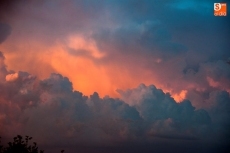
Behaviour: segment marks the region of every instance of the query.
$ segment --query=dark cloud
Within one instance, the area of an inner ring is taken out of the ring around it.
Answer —
[[[230,68],[228,64],[224,61],[218,60],[220,61],[208,62],[200,63],[198,68],[199,69],[195,70],[191,68],[185,73],[185,78],[188,82],[192,82],[194,83],[190,83],[190,87],[188,90],[187,98],[191,100],[196,107],[208,107],[209,103],[201,102],[206,100],[209,98],[209,94],[215,91],[223,91],[221,90],[229,91],[230,87],[229,84],[230,72]]]
[[[114,18],[121,24],[114,29],[106,29],[96,34],[96,39],[98,42],[99,46],[108,45],[109,47],[118,48],[113,51],[121,51],[126,54],[133,55],[133,54],[143,56],[147,52],[153,52],[153,54],[148,54],[149,57],[164,58],[162,59],[172,58],[182,52],[187,51],[184,58],[186,62],[185,71],[192,68],[192,69],[196,70],[200,63],[208,61],[225,60],[230,56],[229,51],[229,35],[225,35],[229,32],[229,26],[228,17],[220,18],[213,16],[213,2],[207,1],[199,1],[201,2],[189,1],[185,2],[181,1],[164,1],[160,2],[152,1],[142,1],[141,3],[137,1],[127,1],[121,6],[119,2],[114,5],[121,8],[117,14],[123,16],[120,20],[115,14]],[[111,49],[105,47],[104,50],[110,51]]]
[[[176,149],[180,148],[182,142],[196,150],[189,141],[200,144],[204,144],[207,150],[210,145],[205,143],[214,143],[217,148],[225,143],[217,144],[216,139],[223,141],[228,140],[229,108],[229,93],[225,91],[211,92],[208,101],[210,108],[202,109],[196,109],[189,100],[185,100],[180,103],[176,103],[169,93],[164,93],[161,89],[157,89],[154,85],[146,86],[142,84],[136,88],[125,91],[117,90],[121,94],[122,100],[108,97],[101,98],[96,92],[88,97],[83,95],[81,92],[73,90],[72,84],[67,77],[55,73],[51,74],[49,78],[43,80],[39,80],[34,76],[26,72],[7,72],[5,74],[5,79],[0,84],[0,95],[1,99],[0,106],[0,125],[1,129],[0,134],[4,137],[11,137],[16,134],[32,135],[43,145],[66,146],[70,151],[73,150],[73,146],[82,146],[74,149],[87,150],[82,145],[88,148],[106,146],[122,148],[121,143],[126,144],[124,150],[133,150],[128,146],[140,143],[148,147],[147,152],[154,150],[165,151],[160,147],[151,147],[150,143],[154,144],[159,141],[163,144],[167,143]],[[171,141],[178,141],[175,144]],[[139,149],[144,146],[140,145]],[[210,138],[213,141],[209,142]],[[180,150],[186,150],[186,148]]]
[[[0,23],[0,43],[1,43],[6,40],[6,38],[10,35],[11,31],[11,27],[7,24],[3,23]]]
[[[96,39],[97,43],[101,50],[107,50],[111,55],[115,54],[113,52],[124,54],[130,55],[134,54],[141,55],[148,55],[156,58],[160,58],[167,59],[172,58],[178,55],[178,54],[185,53],[187,49],[184,45],[179,43],[172,40],[170,32],[166,29],[164,24],[162,24],[160,20],[153,19],[151,20],[147,20],[140,23],[136,22],[132,22],[115,29],[104,29],[95,32],[94,37]]]
[[[165,135],[164,138],[167,135],[172,138],[179,139],[183,137],[187,137],[192,139],[198,137],[199,134],[206,135],[205,130],[209,130],[208,128],[211,124],[211,119],[206,111],[202,109],[195,110],[195,107],[192,106],[191,102],[186,100],[178,104],[174,100],[169,94],[165,94],[162,90],[158,89],[154,86],[147,87],[142,85],[137,88],[132,90],[122,91],[118,91],[122,95],[122,99],[135,107],[139,112],[141,117],[149,123],[149,129],[148,133],[151,135]]]
[[[5,63],[5,58],[2,52],[0,50],[0,82],[4,81],[5,77],[5,76],[7,73],[7,71]]]
[[[214,91],[209,94],[209,98],[205,101],[209,104],[209,108],[207,109],[213,120],[215,124],[214,124],[213,128],[216,130],[222,131],[224,133],[216,133],[216,132],[213,134],[217,135],[217,140],[221,141],[222,143],[223,139],[229,139],[230,137],[230,130],[229,132],[230,124],[230,96],[228,92],[224,91]]]
[[[156,82],[156,86],[152,85],[148,86],[141,85],[134,89],[120,90],[121,99],[112,98],[108,96],[103,98],[96,92],[89,96],[85,96],[80,92],[74,90],[71,80],[58,73],[52,73],[48,78],[41,80],[28,72],[20,71],[8,71],[4,61],[4,56],[0,52],[0,134],[9,137],[19,133],[32,135],[45,145],[49,145],[51,139],[55,141],[50,145],[70,145],[69,148],[76,144],[84,153],[90,145],[94,149],[104,145],[111,146],[102,151],[107,151],[118,146],[129,152],[166,152],[170,147],[175,148],[175,152],[223,152],[228,149],[229,131],[229,115],[230,68],[227,62],[230,56],[229,47],[229,17],[213,17],[213,1],[204,0],[197,2],[192,0],[186,1],[179,0],[151,1],[146,0],[142,1],[133,0],[121,1],[70,1],[66,2],[60,1],[0,1],[0,43],[4,42],[13,29],[10,47],[5,47],[7,53],[15,53],[18,57],[24,49],[27,54],[32,50],[33,56],[39,46],[43,45],[45,49],[39,52],[43,55],[49,53],[47,47],[59,44],[64,51],[78,58],[82,57],[94,62],[99,67],[114,65],[111,70],[116,82],[120,81],[117,76],[122,76],[121,82],[125,84],[127,80],[123,79],[123,72],[129,74],[127,78],[134,78],[138,75],[141,79],[140,83],[146,80],[145,76],[146,72],[149,78],[153,78],[151,84]],[[101,58],[95,58],[89,48],[73,48],[69,46],[70,37],[80,37],[86,42],[93,42],[99,53],[105,53]],[[182,91],[186,92],[182,99],[179,104],[172,98],[174,93],[178,94]],[[55,63],[48,54],[51,65]],[[40,69],[47,68],[37,64]],[[32,41],[41,43],[33,45]],[[38,59],[33,57],[29,61]],[[168,90],[171,94],[163,92]],[[86,147],[80,147],[84,143]],[[161,142],[159,147],[158,140]],[[42,55],[39,59],[43,59]]]

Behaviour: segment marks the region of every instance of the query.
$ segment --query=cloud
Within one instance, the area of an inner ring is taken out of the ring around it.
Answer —
[[[22,81],[27,81],[35,79],[33,78],[35,77],[31,75],[26,72],[23,72],[19,71],[19,72],[6,75],[6,81],[8,82],[12,82],[20,79]]]
[[[229,100],[230,102],[230,96],[228,92],[224,91],[216,90],[217,91],[212,91],[209,95],[208,99],[205,102],[209,104],[209,106],[207,109],[214,123],[215,123],[213,127],[216,130],[222,131],[222,133],[214,133],[219,141],[221,141],[224,139],[229,139],[230,137],[230,133],[228,129],[229,129],[230,125],[230,105]]]
[[[9,35],[10,35],[11,31],[11,27],[7,24],[3,23],[0,23],[0,43],[4,42]]]
[[[7,71],[5,63],[5,58],[2,52],[0,52],[0,82],[4,81],[5,79],[4,78],[7,73]]]
[[[210,105],[208,104],[209,103],[201,102],[207,100],[210,93],[218,90],[221,91],[223,90],[228,92],[230,91],[229,84],[229,76],[230,68],[228,64],[224,61],[220,60],[219,61],[200,63],[200,64],[197,71],[193,70],[195,69],[190,69],[185,73],[184,77],[187,83],[187,89],[186,98],[190,99],[196,107],[207,107]]]
[[[228,29],[227,18],[217,18],[213,16],[213,4],[205,0],[198,3],[194,1],[182,2],[184,1],[172,1],[168,0],[163,2],[151,1],[142,1],[141,3],[135,0],[123,2],[119,1],[115,2],[111,1],[105,2],[100,0],[100,5],[90,1],[78,1],[72,0],[68,2],[56,1],[47,2],[47,1],[24,3],[21,1],[11,6],[17,10],[17,14],[13,13],[6,14],[7,19],[6,21],[13,29],[11,36],[0,49],[4,51],[9,69],[13,69],[18,71],[23,70],[36,75],[42,79],[46,78],[53,72],[62,74],[70,78],[73,83],[74,89],[79,90],[88,95],[96,90],[101,95],[107,95],[118,96],[114,90],[121,89],[133,88],[142,83],[149,85],[154,84],[165,91],[169,91],[173,95],[178,95],[184,90],[188,90],[183,87],[195,83],[184,76],[185,74],[191,71],[197,72],[201,64],[208,62],[225,61],[230,57],[228,49]],[[97,82],[105,82],[99,90]],[[84,69],[86,64],[90,70]],[[88,76],[92,73],[93,78]],[[76,69],[80,70],[78,73]]]
[[[41,145],[66,146],[70,149],[74,146],[78,145],[93,146],[118,146],[123,143],[134,144],[139,142],[144,143],[154,143],[159,140],[163,143],[174,141],[200,141],[203,143],[212,139],[212,143],[216,143],[217,139],[223,141],[227,140],[229,136],[224,136],[227,132],[228,119],[230,115],[228,109],[229,93],[225,91],[218,91],[210,93],[209,99],[205,102],[211,107],[203,109],[196,109],[188,99],[178,103],[173,99],[169,93],[164,93],[163,90],[157,88],[153,85],[148,86],[141,84],[136,88],[118,91],[121,96],[121,99],[106,96],[102,98],[95,92],[89,96],[85,96],[80,92],[73,89],[73,85],[68,78],[56,73],[52,73],[48,78],[41,80],[34,76],[26,72],[19,71],[15,73],[9,72],[5,73],[6,80],[0,84],[0,125],[1,129],[0,134],[4,137],[12,137],[16,134],[29,135],[33,136],[37,142],[41,142]]]
[[[149,134],[154,136],[155,135],[164,135],[167,133],[169,136],[172,135],[180,137],[182,135],[190,137],[196,137],[196,134],[205,134],[203,133],[199,133],[200,128],[204,125],[208,127],[207,125],[211,124],[211,119],[206,110],[200,109],[195,110],[190,101],[185,100],[180,103],[176,103],[174,99],[168,93],[166,94],[161,90],[152,85],[150,86],[140,85],[138,88],[130,90],[124,91],[119,91],[123,100],[136,108],[139,112],[141,117],[145,120],[150,123],[150,127]]]
[[[135,0],[119,1],[101,1],[97,2],[76,0],[65,2],[58,0],[54,1],[25,2],[5,1],[0,1],[0,14],[1,18],[0,29],[0,50],[4,52],[4,57],[0,52],[0,88],[1,112],[0,117],[1,133],[10,133],[9,131],[32,134],[35,129],[39,132],[35,135],[45,144],[51,138],[57,138],[57,144],[64,140],[69,143],[75,142],[79,144],[84,142],[101,144],[105,143],[110,144],[123,141],[135,141],[134,144],[144,141],[150,143],[163,138],[164,143],[168,138],[176,141],[192,139],[195,143],[206,137],[215,141],[228,139],[228,112],[230,67],[227,63],[230,56],[229,51],[229,18],[213,17],[213,2],[205,0],[197,2],[192,0],[186,1],[149,1],[145,0],[140,2]]]
[[[63,142],[59,140],[67,139],[66,143],[69,144],[75,143],[80,144],[84,142],[91,144],[104,143],[129,139],[136,136],[135,131],[138,131],[136,126],[132,127],[132,126],[136,120],[142,120],[135,108],[130,107],[125,103],[117,99],[106,97],[102,99],[95,93],[89,97],[85,96],[81,93],[73,90],[72,84],[69,79],[59,74],[52,73],[49,78],[42,80],[38,80],[33,76],[25,72],[18,72],[6,75],[6,79],[4,83],[0,84],[2,90],[0,90],[1,104],[1,135],[9,137],[12,136],[10,130],[14,130],[13,134],[19,133],[33,135],[43,144],[50,143],[49,139],[56,139],[58,144]],[[56,133],[62,133],[58,137]],[[37,133],[33,133],[36,129]],[[45,136],[40,137],[45,133]]]

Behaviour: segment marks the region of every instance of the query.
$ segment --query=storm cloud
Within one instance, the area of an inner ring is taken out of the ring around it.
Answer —
[[[118,90],[121,95],[121,99],[113,98],[106,96],[102,98],[96,92],[89,96],[85,96],[80,92],[73,89],[72,84],[67,77],[55,73],[51,74],[49,78],[43,80],[39,80],[34,76],[26,72],[6,72],[5,80],[1,80],[1,90],[0,94],[1,100],[1,136],[8,138],[18,133],[25,135],[32,135],[43,145],[70,146],[75,145],[98,146],[102,145],[107,146],[112,146],[130,142],[137,143],[144,141],[147,143],[155,143],[156,139],[195,141],[209,142],[209,139],[213,139],[213,143],[218,139],[225,140],[229,139],[228,126],[230,125],[229,120],[229,93],[225,91],[211,92],[208,101],[210,107],[207,109],[196,109],[188,99],[178,103],[174,100],[169,93],[164,93],[161,89],[157,89],[154,85],[146,86],[142,84],[136,88],[124,91]]]
[[[67,147],[72,153],[76,150],[95,152],[104,147],[104,152],[111,152],[111,147],[116,153],[121,147],[123,152],[168,152],[166,145],[171,147],[180,152],[191,150],[191,152],[215,152],[228,151],[230,122],[230,95],[229,34],[229,17],[217,17],[213,15],[213,1],[203,0],[198,2],[194,0],[176,0],[152,1],[144,0],[109,1],[73,0],[67,1],[55,0],[47,1],[1,1],[0,6],[0,77],[0,135],[4,138],[10,138],[17,134],[30,135],[48,149],[51,148]]]

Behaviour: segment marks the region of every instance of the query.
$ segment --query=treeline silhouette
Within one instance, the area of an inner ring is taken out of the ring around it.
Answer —
[[[33,142],[32,146],[30,143],[29,145],[29,141],[33,138],[26,135],[24,140],[23,137],[20,135],[15,136],[13,142],[9,142],[8,145],[9,146],[3,147],[5,146],[1,145],[1,136],[0,139],[0,153],[44,153],[44,150],[40,150],[39,152],[38,147],[36,142]],[[61,153],[64,153],[64,150],[61,150]]]

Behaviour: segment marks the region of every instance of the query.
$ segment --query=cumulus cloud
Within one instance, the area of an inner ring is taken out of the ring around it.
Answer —
[[[211,124],[211,119],[207,111],[203,109],[199,109],[195,110],[190,101],[185,100],[180,103],[176,103],[176,101],[167,93],[165,94],[161,89],[157,89],[156,87],[152,85],[148,87],[144,85],[140,85],[138,88],[131,90],[123,91],[119,91],[121,95],[123,100],[128,102],[129,104],[134,106],[139,112],[141,117],[145,120],[150,123],[150,129],[149,133],[153,135],[155,134],[157,135],[161,133],[163,135],[169,132],[169,135],[180,136],[184,135],[185,136],[189,135],[195,137],[199,133],[200,127],[204,127]],[[204,134],[203,132],[199,134]]]
[[[25,80],[21,79],[21,84],[16,86],[17,82],[6,82],[5,94],[12,92],[16,93],[12,97],[0,95],[2,96],[1,108],[6,108],[1,110],[1,126],[3,127],[0,134],[5,135],[4,133],[9,133],[10,127],[17,126],[13,131],[20,133],[34,135],[43,143],[49,143],[45,140],[56,139],[57,143],[61,143],[63,139],[66,139],[66,143],[73,143],[72,141],[75,140],[74,143],[93,143],[97,144],[123,140],[127,140],[131,138],[137,138],[138,126],[131,127],[137,121],[141,121],[138,111],[127,104],[120,100],[107,97],[101,99],[96,92],[90,97],[83,96],[79,91],[73,91],[71,82],[67,78],[62,76],[59,74],[51,74],[51,76],[47,79],[40,81],[36,88],[29,88],[29,84]],[[5,125],[3,124],[8,120],[12,122]],[[29,83],[34,85],[35,85],[36,81]],[[22,92],[22,88],[28,91],[26,92]],[[37,133],[33,133],[36,129]],[[11,107],[12,104],[16,107]],[[10,115],[7,113],[13,113]],[[47,133],[41,137],[44,133]],[[61,133],[58,136],[57,133]]]
[[[229,92],[230,91],[229,82],[229,78],[230,68],[228,64],[224,61],[219,60],[219,61],[210,62],[200,63],[199,67],[197,71],[194,71],[194,69],[189,69],[184,75],[185,80],[186,80],[185,84],[187,84],[187,92],[185,97],[191,100],[193,104],[197,107],[209,107],[209,104],[204,101],[208,99],[210,93],[214,92],[215,91],[225,91]]]
[[[213,127],[215,130],[222,131],[221,133],[216,132],[213,134],[216,134],[219,141],[223,141],[223,139],[228,139],[230,138],[230,134],[229,130],[230,126],[230,96],[228,92],[219,90],[215,90],[217,91],[212,91],[209,95],[207,100],[205,102],[209,104],[209,106],[207,109],[214,123],[215,123]]]
[[[57,1],[43,1],[35,2],[31,1],[27,3],[23,1],[14,4],[10,1],[3,4],[15,8],[17,13],[5,13],[6,22],[10,24],[13,30],[8,44],[3,47],[5,53],[10,57],[8,61],[10,69],[24,70],[34,74],[43,79],[49,76],[50,73],[54,72],[63,74],[72,80],[74,88],[86,92],[98,91],[102,95],[110,95],[117,96],[114,90],[119,89],[131,88],[135,87],[141,83],[150,84],[154,84],[165,91],[169,91],[173,95],[178,95],[184,90],[188,90],[184,87],[194,83],[193,79],[190,80],[184,77],[185,73],[195,73],[199,70],[201,63],[224,61],[230,57],[229,50],[229,36],[225,34],[230,32],[228,27],[227,18],[215,18],[210,12],[214,5],[208,1],[204,0],[200,2],[191,1],[187,2],[179,1],[174,2],[169,0],[163,2],[153,1],[142,1],[141,3],[135,0],[129,0],[125,2],[116,1],[100,1],[100,4],[90,1],[72,0],[67,2]],[[88,71],[83,68],[88,65],[90,72],[98,78],[104,78],[94,81],[91,77],[87,77],[87,82],[85,78],[90,75]],[[106,91],[102,89],[99,91],[97,82],[103,82],[107,82],[102,87],[107,89]],[[214,86],[220,86],[214,79],[206,78]],[[76,73],[75,69],[84,69]],[[23,59],[24,63],[17,64]],[[84,85],[79,84],[84,81]]]
[[[6,75],[6,81],[8,82],[12,82],[20,79],[22,81],[26,81],[35,79],[33,78],[35,77],[31,75],[26,72],[23,72],[19,71],[19,72]]]
[[[218,91],[210,93],[209,99],[205,102],[211,107],[204,109],[196,109],[189,100],[184,100],[178,104],[169,93],[164,93],[163,90],[157,88],[153,85],[148,86],[141,84],[136,88],[125,90],[117,90],[121,96],[121,99],[106,96],[102,98],[96,92],[89,96],[84,96],[81,92],[74,90],[72,84],[68,78],[56,73],[52,73],[49,78],[41,80],[26,72],[19,71],[15,73],[5,73],[6,79],[0,85],[0,125],[1,129],[0,134],[4,137],[11,137],[16,134],[29,135],[34,136],[42,145],[69,146],[77,145],[98,146],[102,145],[111,146],[118,144],[133,142],[131,143],[153,143],[159,139],[163,142],[173,139],[178,141],[183,140],[202,141],[221,139],[222,142],[229,137],[224,136],[227,132],[229,122],[229,93],[225,91]]]
[[[0,52],[0,118],[1,134],[8,135],[22,133],[34,135],[35,129],[39,131],[35,135],[45,144],[49,138],[57,138],[56,144],[62,144],[61,140],[66,140],[66,144],[87,142],[92,144],[96,143],[100,144],[125,141],[146,142],[151,143],[157,139],[191,140],[196,141],[207,137],[215,141],[229,139],[229,117],[230,67],[227,62],[230,56],[229,51],[229,18],[219,18],[213,16],[213,3],[207,0],[197,1],[152,1],[144,0],[140,2],[135,0],[128,0],[124,2],[116,1],[91,1],[71,0],[67,2],[50,0],[52,1],[30,1],[26,3],[22,1],[0,1],[0,8],[0,49],[4,52],[7,59]],[[11,34],[7,41],[4,40]]]
[[[152,85],[150,86],[141,85],[135,89],[130,89],[126,91],[119,91],[124,101],[108,97],[100,98],[98,94],[95,93],[89,97],[83,96],[83,94],[77,91],[74,91],[71,83],[68,78],[64,77],[59,74],[51,74],[49,78],[41,81],[36,85],[35,77],[25,72],[20,72],[6,75],[5,89],[8,90],[5,94],[16,93],[12,96],[5,96],[5,103],[10,102],[18,106],[21,110],[25,123],[31,125],[29,127],[38,125],[43,127],[59,124],[66,128],[64,119],[70,118],[67,125],[75,122],[80,122],[82,126],[90,126],[86,124],[93,124],[94,127],[98,127],[101,132],[106,132],[103,134],[125,137],[129,134],[136,136],[135,133],[130,132],[129,130],[138,132],[135,126],[133,127],[129,125],[146,122],[152,128],[162,125],[161,130],[172,124],[177,124],[181,126],[181,129],[191,128],[191,126],[203,125],[207,125],[211,123],[211,120],[207,112],[203,110],[195,110],[190,101],[184,101],[178,104],[167,92],[166,94],[161,90]],[[69,129],[66,131],[66,135],[74,136],[74,132],[79,132],[74,125],[69,125],[72,129],[73,134],[67,134]],[[43,121],[35,123],[41,115],[48,119],[43,124]],[[95,121],[105,122],[97,126]],[[109,133],[111,129],[114,133]],[[176,129],[175,125],[171,127]]]

